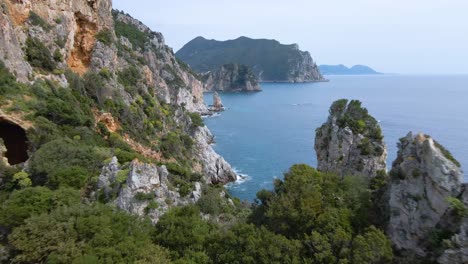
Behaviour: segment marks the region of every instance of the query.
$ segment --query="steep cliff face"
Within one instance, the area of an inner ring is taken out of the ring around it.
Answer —
[[[299,50],[299,46],[295,45],[295,48],[297,52],[297,58],[291,58],[287,61],[290,63],[290,69],[288,75],[288,81],[291,82],[299,83],[311,81],[325,81],[325,79],[322,75],[317,65],[313,60],[309,52]]]
[[[0,77],[8,79],[7,86],[0,85],[0,120],[4,111],[18,118],[17,123],[28,123],[28,137],[32,138],[30,148],[33,159],[39,150],[52,141],[63,142],[74,137],[77,149],[100,148],[97,164],[116,155],[127,163],[137,157],[143,162],[134,161],[129,164],[118,165],[117,160],[105,165],[99,188],[108,201],[114,202],[121,208],[133,213],[150,215],[154,221],[171,206],[193,202],[199,199],[201,184],[224,183],[236,180],[236,174],[228,163],[211,148],[212,136],[199,116],[209,111],[203,100],[204,86],[187,65],[176,59],[171,48],[167,46],[161,33],[154,32],[139,21],[122,12],[112,11],[111,0],[72,0],[58,1],[2,0],[0,16]],[[32,174],[31,179],[39,184],[47,183],[53,172]],[[153,203],[133,198],[139,192],[145,194],[156,193]],[[173,170],[166,174],[163,166],[156,166],[155,163],[171,166]],[[120,186],[114,197],[107,196],[114,188],[109,185]],[[19,166],[26,171],[31,171],[30,162]],[[159,204],[158,210],[144,209],[155,203]],[[118,185],[114,179],[118,173],[120,177]],[[122,170],[128,170],[127,174],[122,174]],[[92,136],[96,141],[88,140]],[[89,178],[95,172],[89,172]]]
[[[259,80],[273,82],[300,82],[323,81],[325,80],[321,74],[319,68],[313,60],[309,52],[305,52],[300,50],[297,44],[286,45],[282,44],[275,40],[257,39],[252,39],[245,37],[240,37],[234,40],[223,41],[209,40],[202,37],[197,37],[185,45],[182,49],[177,52],[177,57],[187,63],[196,71],[201,73],[209,71],[215,71],[223,65],[233,63],[246,65],[252,68]]]
[[[449,211],[451,205],[450,200],[459,198],[462,191],[462,172],[456,162],[446,150],[429,136],[421,134],[414,136],[410,133],[405,137],[400,139],[398,155],[393,164],[388,190],[389,204],[389,220],[387,232],[397,250],[408,251],[419,256],[425,256],[429,253],[427,247],[430,234],[439,227],[445,214]],[[457,223],[450,221],[452,226]]]
[[[334,102],[330,109],[330,115],[327,121],[316,131],[315,148],[317,154],[318,166],[318,170],[326,172],[332,172],[342,175],[364,175],[372,178],[378,174],[386,171],[386,164],[387,150],[381,133],[381,129],[378,123],[373,117],[369,115],[367,109],[363,108],[359,101],[349,101],[344,99]]]
[[[201,77],[204,82],[205,86],[205,91],[214,91],[235,92],[239,92],[244,91],[248,92],[253,91],[260,91],[261,89],[257,78],[251,69],[251,68],[245,65],[231,64],[226,64],[214,71],[201,74]]]
[[[455,224],[448,222],[449,228],[455,231],[453,236],[446,240],[446,248],[438,259],[438,263],[444,264],[459,263],[468,263],[468,215],[466,209],[468,206],[468,184],[463,184],[463,193],[460,199],[464,206],[465,210],[460,216],[460,212],[457,212],[454,219]]]
[[[62,59],[58,63],[63,67],[67,66],[76,72],[83,74],[89,67],[91,56],[96,40],[95,36],[99,31],[111,29],[113,25],[111,12],[111,0],[98,0],[86,1],[80,0],[58,1],[2,0],[3,11],[0,17],[1,32],[0,37],[1,48],[0,57],[19,80],[26,81],[34,78],[33,68],[23,58],[29,54],[22,48],[28,38],[37,38],[52,52],[61,53]]]

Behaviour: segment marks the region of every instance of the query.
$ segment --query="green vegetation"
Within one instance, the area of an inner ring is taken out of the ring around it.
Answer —
[[[111,45],[113,41],[113,37],[111,31],[107,30],[103,30],[99,32],[95,36],[97,40],[108,46],[110,46]]]
[[[468,208],[466,208],[464,204],[461,200],[454,197],[449,197],[446,199],[454,213],[459,219],[463,219],[461,218],[468,216]]]
[[[118,81],[125,87],[127,91],[133,94],[136,92],[136,87],[138,83],[141,78],[141,74],[135,66],[131,66],[118,73]]]
[[[251,39],[243,37],[234,40],[222,41],[209,40],[199,37],[189,42],[180,50],[175,54],[178,58],[187,63],[197,72],[202,72],[213,71],[225,64],[232,63],[249,66],[250,68],[254,69],[257,76],[262,72],[262,79],[269,81],[286,81],[290,76],[290,71],[298,61],[302,59],[303,54],[297,49],[295,45],[284,45],[275,40],[257,39]]]
[[[155,198],[155,194],[153,193],[148,193],[138,192],[135,196],[134,198],[139,201],[142,201],[151,200]]]
[[[381,129],[376,120],[369,114],[367,109],[363,107],[361,102],[357,100],[353,100],[349,101],[345,99],[341,99],[333,103],[330,109],[330,114],[338,116],[337,123],[341,128],[348,127],[355,133],[364,134],[369,136],[369,137],[378,141],[382,141],[383,137]]]
[[[14,262],[36,263],[44,261],[48,263],[170,263],[169,257],[166,250],[152,243],[149,235],[152,229],[151,223],[118,211],[109,207],[100,205],[86,206],[78,204],[70,207],[61,207],[47,214],[36,215],[25,221],[25,224],[15,229],[9,237],[9,241],[17,251]]]
[[[195,127],[203,127],[204,125],[204,123],[202,117],[201,118],[200,114],[196,113],[189,113],[190,119],[191,117],[192,125]]]
[[[8,94],[14,94],[20,92],[21,88],[20,84],[16,82],[16,79],[9,71],[5,66],[3,62],[4,61],[0,61],[0,95],[4,96]]]
[[[442,153],[444,156],[446,158],[454,163],[457,167],[461,167],[461,165],[459,161],[454,158],[450,151],[449,151],[438,142],[434,140],[434,144],[435,144],[437,148],[439,148]]]
[[[143,144],[162,152],[164,156],[175,161],[166,164],[169,174],[170,187],[178,191],[182,197],[188,196],[194,188],[194,182],[203,180],[203,175],[192,172],[193,140],[185,133],[192,128],[177,124],[171,119],[175,110],[172,106],[162,104],[142,89],[131,95],[134,102],[126,105],[120,95],[109,93],[106,87],[107,74],[88,74],[82,77],[66,72],[71,88],[63,89],[50,82],[39,81],[27,88],[27,93],[31,98],[27,103],[13,93],[8,92],[18,103],[20,111],[30,111],[29,119],[36,124],[34,131],[28,131],[28,136],[35,151],[30,160],[28,174],[15,170],[4,170],[5,179],[0,186],[1,202],[0,225],[7,229],[11,261],[22,262],[82,263],[96,262],[187,263],[389,263],[392,258],[392,251],[388,240],[379,229],[373,227],[371,220],[374,216],[369,184],[359,177],[342,177],[321,173],[305,165],[294,165],[281,181],[276,181],[274,191],[262,190],[257,195],[257,202],[252,209],[238,200],[229,197],[221,186],[203,186],[203,197],[194,205],[173,208],[154,226],[142,218],[137,218],[101,204],[112,199],[124,185],[129,173],[127,163],[136,158],[145,159],[126,144],[118,132],[111,133],[104,125],[96,125],[90,108],[98,108],[111,113],[115,119],[120,121],[124,131]],[[90,200],[89,195],[103,166],[114,154],[123,165],[109,198],[99,196],[98,202]],[[154,193],[139,192],[133,198],[149,203],[144,211],[148,214],[159,208]],[[195,126],[203,125],[200,115],[187,113]],[[136,90],[137,81],[126,77],[125,85]],[[163,127],[167,130],[156,137],[157,127]],[[14,82],[5,71],[5,82]],[[114,100],[105,100],[109,94],[113,95]],[[201,213],[208,215],[208,220],[201,217]],[[149,128],[158,122],[162,125]],[[132,75],[129,69],[125,74]]]
[[[50,52],[44,44],[37,38],[28,37],[26,41],[26,46],[25,51],[28,62],[34,67],[48,71],[52,71],[56,68],[56,63],[53,58]]]
[[[130,24],[128,24],[117,19],[118,13],[117,11],[113,11],[114,21],[114,27],[116,35],[116,36],[120,38],[122,36],[128,39],[132,44],[134,49],[138,48],[144,50],[146,46],[150,39],[150,37],[148,34],[141,31],[135,26]]]
[[[42,28],[47,31],[48,31],[51,29],[51,25],[49,24],[37,14],[35,13],[36,12],[30,11],[29,16],[29,21],[32,25],[41,27]]]

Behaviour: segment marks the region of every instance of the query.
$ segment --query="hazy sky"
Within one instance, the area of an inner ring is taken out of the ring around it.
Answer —
[[[225,40],[245,36],[253,38],[276,39],[285,44],[298,43],[301,49],[309,51],[318,64],[366,64],[380,71],[390,73],[468,73],[468,0],[288,0],[284,1],[272,0],[113,0],[114,8],[122,10],[141,20],[152,29],[163,33],[167,43],[176,51],[193,38],[200,36],[210,39]]]

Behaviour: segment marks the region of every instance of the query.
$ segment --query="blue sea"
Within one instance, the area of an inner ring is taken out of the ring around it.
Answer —
[[[410,131],[429,134],[447,148],[462,164],[462,168],[468,168],[468,75],[437,76],[372,75],[374,76],[326,76],[331,82],[301,84],[271,83],[261,84],[263,92],[253,93],[222,93],[221,98],[227,109],[219,115],[205,119],[206,124],[215,136],[215,150],[223,156],[240,174],[246,175],[246,179],[227,186],[233,195],[242,199],[252,200],[260,189],[272,189],[274,178],[281,178],[291,165],[298,163],[304,163],[315,167],[317,163],[314,148],[315,130],[326,121],[329,108],[333,101],[343,98],[362,100],[363,104],[376,119],[380,121],[389,153],[387,161],[389,168],[396,156],[398,139],[404,136]],[[207,104],[212,104],[212,94],[208,93],[204,95]]]

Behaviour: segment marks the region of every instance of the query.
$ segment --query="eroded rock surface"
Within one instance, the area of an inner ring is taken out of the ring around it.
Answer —
[[[223,157],[222,157],[214,151],[210,144],[212,143],[214,138],[213,136],[206,126],[198,128],[195,133],[194,137],[197,143],[197,154],[200,159],[204,165],[203,172],[207,175],[206,179],[208,183],[226,183],[235,181],[237,179],[237,175],[232,168],[229,163],[226,162]]]
[[[155,223],[171,206],[179,206],[197,202],[201,195],[201,183],[195,182],[192,190],[186,196],[182,197],[177,187],[170,180],[171,176],[166,167],[164,166],[159,167],[153,164],[143,163],[137,160],[132,161],[128,166],[120,165],[115,156],[108,165],[104,166],[98,181],[98,189],[99,195],[104,196],[107,200],[112,201],[118,207],[130,213],[142,216],[148,215]]]
[[[251,68],[245,65],[233,64],[226,64],[213,71],[201,74],[205,87],[205,91],[213,91],[236,92],[242,92],[261,91],[258,79],[253,72]]]
[[[334,102],[329,111],[330,114],[326,123],[316,130],[315,149],[317,154],[318,166],[319,170],[325,172],[332,172],[342,175],[364,175],[370,177],[375,177],[379,173],[386,171],[386,167],[387,149],[382,136],[381,129],[378,123],[373,117],[369,115],[367,109],[363,108],[360,102],[355,100],[348,102],[348,100],[343,99]]]
[[[410,133],[399,141],[397,159],[394,161],[388,190],[389,204],[389,220],[387,232],[395,247],[399,250],[412,252],[419,256],[426,256],[428,252],[425,246],[431,233],[435,230],[450,207],[449,198],[456,198],[460,196],[462,191],[462,171],[445,149],[429,136],[421,134],[414,135]]]

